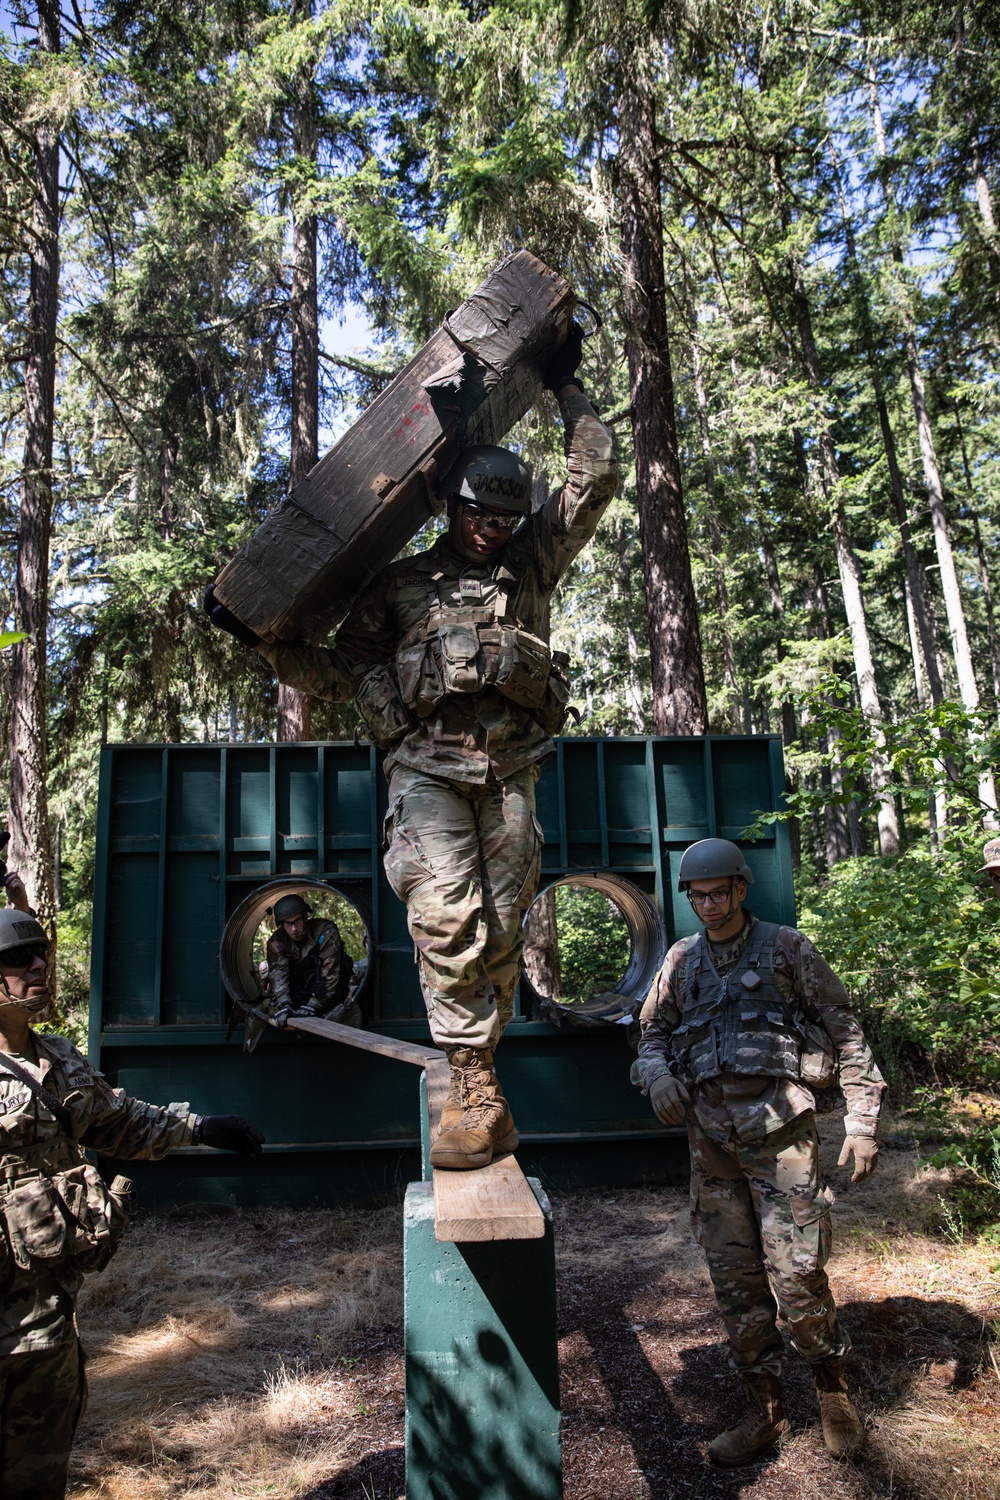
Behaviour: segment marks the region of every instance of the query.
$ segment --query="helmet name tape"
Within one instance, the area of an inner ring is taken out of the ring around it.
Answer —
[[[471,477],[471,485],[476,494],[500,495],[523,502],[528,495],[527,485],[515,478],[492,474],[479,473]]]

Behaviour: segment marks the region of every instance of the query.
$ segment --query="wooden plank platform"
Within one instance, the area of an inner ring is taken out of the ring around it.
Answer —
[[[493,1162],[487,1167],[469,1171],[433,1171],[435,1236],[438,1241],[460,1243],[534,1239],[542,1238],[545,1233],[545,1216],[514,1156],[507,1156]]]

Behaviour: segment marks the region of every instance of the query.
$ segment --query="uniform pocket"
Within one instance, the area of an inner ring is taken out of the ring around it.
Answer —
[[[52,1182],[46,1176],[18,1183],[4,1198],[3,1211],[10,1247],[16,1264],[23,1269],[29,1269],[33,1260],[56,1260],[66,1254],[69,1230],[61,1199]]]
[[[514,910],[526,910],[534,899],[539,883],[542,850],[544,843],[544,834],[537,817],[532,812],[531,816],[532,838],[532,845],[523,876],[514,903]]]
[[[790,1203],[793,1222],[792,1271],[805,1275],[813,1274],[824,1267],[829,1257],[832,1237],[831,1208],[835,1196],[829,1188],[822,1188],[811,1198],[793,1196]]]
[[[404,798],[400,796],[394,800],[385,821],[385,830],[388,841],[383,863],[387,880],[397,896],[405,902],[416,887],[434,877],[416,832],[411,830],[407,821]]]

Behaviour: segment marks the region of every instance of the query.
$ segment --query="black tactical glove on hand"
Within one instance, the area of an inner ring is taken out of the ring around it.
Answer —
[[[296,1008],[290,1004],[282,1004],[275,1009],[272,1018],[276,1026],[280,1029],[285,1029],[290,1017],[296,1014]]]
[[[583,392],[583,385],[576,372],[582,357],[584,330],[574,319],[570,324],[565,338],[562,344],[543,355],[538,367],[544,386],[557,394],[565,385],[574,384]]]
[[[239,1115],[199,1116],[194,1132],[196,1141],[216,1149],[232,1151],[247,1160],[260,1158],[265,1137],[259,1129]]]
[[[232,634],[244,644],[252,648],[259,644],[261,638],[216,598],[213,587],[210,587],[205,594],[203,603],[205,611],[214,625]]]

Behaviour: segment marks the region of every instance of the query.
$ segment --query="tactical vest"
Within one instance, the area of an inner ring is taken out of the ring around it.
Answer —
[[[757,921],[741,957],[724,978],[714,968],[708,941],[704,931],[688,953],[685,975],[685,999],[681,1023],[672,1034],[672,1049],[686,1081],[694,1086],[726,1071],[743,1075],[781,1077],[826,1088],[834,1079],[835,1059],[832,1042],[822,1028],[807,1021],[798,1003],[784,996],[774,975],[773,952],[779,925]]]

